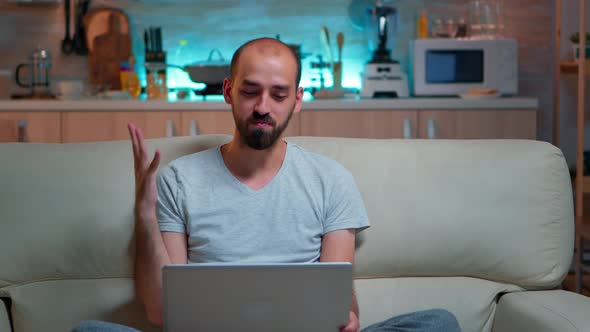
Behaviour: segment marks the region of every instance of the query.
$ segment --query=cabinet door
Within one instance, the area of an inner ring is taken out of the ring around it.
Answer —
[[[413,138],[417,137],[416,133],[417,127],[417,111],[409,110],[381,110],[361,111],[357,110],[335,111],[322,111],[306,110],[301,113],[301,136],[308,136],[339,137],[362,138]]]
[[[136,125],[141,128],[145,138],[157,138],[164,137],[179,136],[180,128],[180,113],[167,111],[157,112],[114,112],[63,112],[62,116],[63,142],[85,142],[115,140],[124,140],[129,139],[127,126],[128,122],[132,122]]]
[[[61,133],[60,112],[0,112],[0,142],[17,142],[56,143],[61,143]]]
[[[536,110],[434,110],[427,111],[419,111],[419,138],[461,139],[536,139]]]
[[[184,136],[204,134],[219,134],[234,135],[234,119],[231,111],[220,111],[185,111],[181,112],[181,135]]]
[[[181,134],[187,136],[187,135],[208,134],[221,134],[232,135],[234,134],[235,122],[231,111],[190,111],[181,113],[182,123],[182,127]],[[285,136],[298,136],[300,123],[299,114],[293,114],[289,124],[284,133]]]

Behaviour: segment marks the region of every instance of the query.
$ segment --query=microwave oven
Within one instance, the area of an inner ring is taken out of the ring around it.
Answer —
[[[472,40],[468,39],[420,39],[413,41],[411,48],[411,63],[413,92],[414,96],[449,96],[467,93],[469,89],[475,88],[494,89],[503,95],[516,95],[518,88],[518,56],[517,41],[513,39]]]

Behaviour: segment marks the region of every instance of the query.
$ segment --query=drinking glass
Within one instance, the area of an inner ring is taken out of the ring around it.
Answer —
[[[470,26],[471,32],[471,36],[476,39],[494,39],[502,36],[503,32],[502,7],[499,1],[479,0],[474,0],[469,3]]]
[[[470,32],[470,36],[475,39],[481,38],[483,34],[482,28],[482,23],[483,7],[484,1],[475,0],[469,2],[469,14]]]

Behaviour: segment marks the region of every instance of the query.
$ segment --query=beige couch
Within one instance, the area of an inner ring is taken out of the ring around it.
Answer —
[[[297,137],[290,140],[310,149],[335,158],[352,172],[362,193],[372,225],[359,239],[355,274],[362,326],[399,314],[415,310],[438,307],[455,313],[464,331],[590,331],[590,299],[557,289],[569,268],[573,249],[573,202],[568,171],[561,151],[548,144],[535,141],[384,140],[311,138]],[[0,295],[8,306],[0,306],[0,331],[68,331],[82,319],[97,319],[119,322],[152,332],[134,294],[132,275],[133,239],[132,207],[133,187],[131,148],[128,141],[81,144],[0,144]],[[151,152],[157,147],[163,152],[163,162],[227,141],[228,136],[200,136],[151,140],[147,143]]]

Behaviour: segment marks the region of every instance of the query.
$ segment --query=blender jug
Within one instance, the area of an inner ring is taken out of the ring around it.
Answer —
[[[19,64],[16,68],[15,79],[17,84],[22,87],[29,88],[31,95],[50,95],[49,84],[49,73],[51,66],[51,58],[48,51],[39,47],[29,56],[28,63]],[[27,69],[28,73],[27,72],[28,79],[24,82],[21,75],[23,69]]]
[[[394,39],[396,35],[397,17],[397,9],[391,6],[385,5],[383,1],[376,1],[376,5],[368,7],[366,11],[366,32],[369,45],[369,49],[373,56],[372,62],[379,63],[396,62],[391,59],[391,53],[394,47]]]

